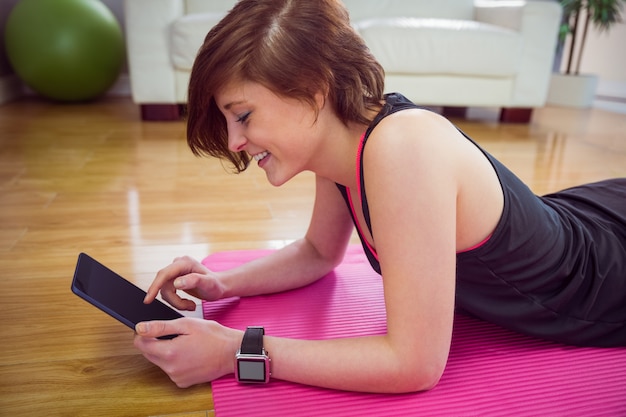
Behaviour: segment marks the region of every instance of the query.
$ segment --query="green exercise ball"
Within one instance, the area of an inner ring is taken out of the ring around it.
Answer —
[[[118,77],[124,61],[124,41],[120,26],[112,12],[99,0],[20,0],[13,8],[6,23],[5,38],[5,46],[8,58],[16,73],[28,86],[38,93],[49,98],[62,101],[83,101],[93,99],[105,93]]]

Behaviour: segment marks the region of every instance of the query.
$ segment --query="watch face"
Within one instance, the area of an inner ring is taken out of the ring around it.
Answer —
[[[238,374],[238,378],[240,382],[266,382],[266,363],[265,359],[247,359],[239,359],[237,362]]]

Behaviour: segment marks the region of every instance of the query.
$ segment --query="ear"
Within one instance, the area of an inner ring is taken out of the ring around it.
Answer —
[[[317,92],[314,97],[317,110],[319,111],[324,108],[326,101],[326,95],[320,92]]]
[[[315,118],[312,124],[316,124],[319,118],[320,114],[324,109],[326,105],[327,101],[327,95],[322,92],[323,91],[318,91],[314,96],[314,101],[312,107],[312,108],[315,113]]]
[[[319,111],[321,111],[325,106],[328,98],[329,86],[325,85],[314,95],[315,103],[318,110]]]

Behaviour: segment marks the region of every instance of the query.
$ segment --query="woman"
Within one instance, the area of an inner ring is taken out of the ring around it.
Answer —
[[[264,336],[264,346],[271,354],[272,378],[337,389],[376,392],[410,392],[434,388],[444,371],[449,351],[455,305],[478,317],[529,335],[576,345],[607,346],[626,345],[626,179],[582,186],[541,198],[534,196],[513,174],[442,117],[413,105],[400,94],[383,95],[383,70],[351,27],[345,8],[336,0],[242,0],[207,36],[194,64],[189,85],[188,141],[194,154],[215,156],[228,160],[241,172],[254,160],[276,187],[306,169],[316,174],[316,197],[310,225],[305,237],[270,255],[228,271],[214,272],[188,257],[179,258],[158,273],[145,300],[150,303],[158,293],[178,309],[195,309],[194,303],[177,295],[178,289],[206,300],[271,293],[304,286],[327,274],[341,261],[355,223],[371,264],[382,275],[387,318],[386,335],[321,341],[304,341]],[[184,319],[168,322],[139,323],[134,345],[182,388],[235,372],[234,355],[242,343],[243,333],[210,321]],[[155,338],[173,333],[181,336],[167,342]]]

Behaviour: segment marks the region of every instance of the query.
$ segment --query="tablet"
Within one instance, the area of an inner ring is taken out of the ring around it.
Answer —
[[[72,292],[88,302],[134,330],[136,324],[142,321],[159,320],[170,320],[183,317],[183,315],[158,299],[149,304],[143,304],[146,292],[103,265],[85,253],[80,253],[78,259],[71,287]],[[167,336],[171,338],[176,336]]]

